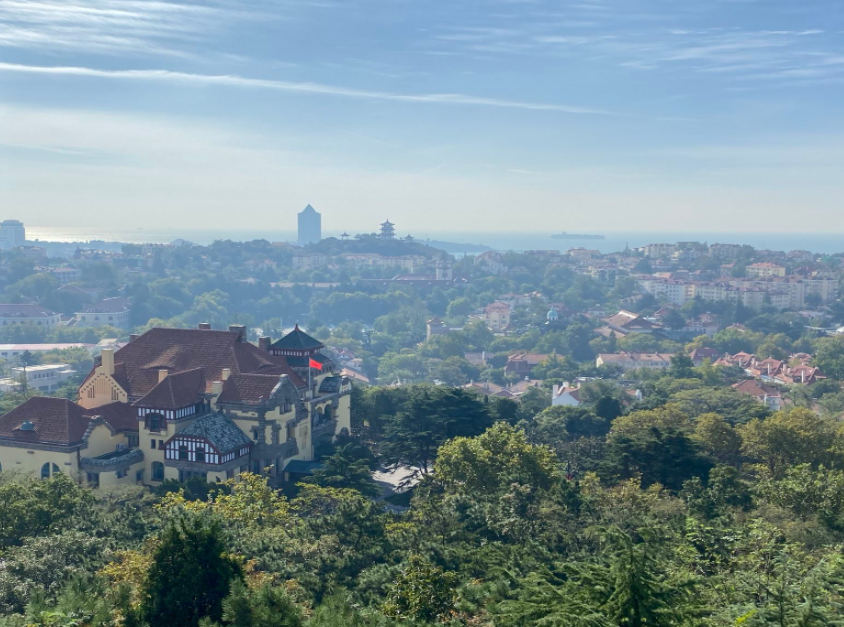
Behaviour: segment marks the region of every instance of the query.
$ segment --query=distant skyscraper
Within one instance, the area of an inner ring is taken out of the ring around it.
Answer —
[[[305,209],[298,214],[298,243],[301,245],[320,242],[321,238],[321,214],[316,211],[309,203]]]
[[[23,223],[17,220],[5,220],[0,223],[0,249],[5,250],[9,250],[16,247],[25,245],[25,229]]]

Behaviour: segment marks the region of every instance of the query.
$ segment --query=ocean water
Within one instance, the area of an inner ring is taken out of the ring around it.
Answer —
[[[556,250],[565,251],[571,248],[582,247],[608,253],[655,243],[674,243],[680,241],[696,241],[710,243],[747,244],[759,249],[784,250],[805,250],[825,254],[844,253],[844,234],[816,233],[718,233],[670,232],[632,232],[614,231],[602,232],[604,240],[551,239],[550,233],[524,232],[447,232],[433,231],[425,233],[412,233],[422,242],[427,238],[448,242],[483,245],[499,250]],[[27,240],[49,242],[89,242],[94,240],[128,243],[169,243],[179,238],[203,245],[221,239],[248,241],[259,239],[275,241],[295,242],[296,236],[294,231],[250,230],[142,229],[90,227],[50,227],[26,226]],[[340,232],[325,231],[324,237],[338,236]]]

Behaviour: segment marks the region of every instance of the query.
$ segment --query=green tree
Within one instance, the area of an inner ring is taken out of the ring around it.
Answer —
[[[303,625],[302,611],[290,598],[283,588],[273,586],[269,583],[264,583],[255,588],[250,589],[241,579],[236,579],[232,582],[230,595],[222,601],[222,617],[227,627],[299,627]]]
[[[445,620],[453,610],[456,600],[455,587],[458,581],[456,573],[445,571],[418,554],[411,554],[407,559],[388,595],[383,610],[386,615],[397,618],[431,622]]]
[[[141,613],[145,621],[151,625],[166,625],[170,627],[197,627],[201,618],[219,621],[222,617],[222,602],[227,597],[232,582],[243,577],[238,562],[228,555],[219,525],[197,516],[180,516],[165,528],[142,590]]]

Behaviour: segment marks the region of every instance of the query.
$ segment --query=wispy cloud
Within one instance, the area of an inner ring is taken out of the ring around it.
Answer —
[[[432,93],[406,94],[356,89],[334,85],[306,82],[293,82],[245,77],[236,75],[212,75],[159,70],[106,70],[86,67],[38,66],[0,62],[0,72],[20,73],[42,75],[89,77],[116,80],[163,82],[184,85],[213,85],[263,89],[308,94],[373,100],[490,107],[557,112],[573,114],[610,114],[605,110],[559,104],[510,100],[456,93]]]
[[[210,4],[188,3],[164,0],[0,0],[0,47],[20,48],[50,53],[82,52],[100,54],[191,56],[190,47],[198,42],[205,41],[235,24],[258,19],[279,18],[278,12],[265,10],[258,5],[248,9],[224,2]]]

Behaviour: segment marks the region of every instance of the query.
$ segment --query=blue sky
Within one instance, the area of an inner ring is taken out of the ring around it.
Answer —
[[[3,215],[36,224],[226,228],[232,226],[294,228],[296,211],[309,202],[322,211],[325,228],[370,230],[386,217],[412,231],[660,230],[673,231],[844,231],[844,107],[844,3],[819,0],[448,0],[308,0],[184,2],[161,0],[0,0],[0,205]]]

